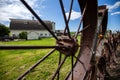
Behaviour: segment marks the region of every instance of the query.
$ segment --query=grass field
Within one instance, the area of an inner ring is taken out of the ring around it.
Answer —
[[[31,66],[35,63],[46,54],[50,51],[50,49],[44,50],[45,49],[38,50],[40,49],[35,49],[33,50],[0,50],[0,80],[16,80],[18,76],[19,76]],[[43,62],[32,71],[25,77],[25,80],[48,80],[50,79],[52,75],[55,71],[58,66],[59,52],[56,51],[51,55]],[[46,38],[39,40],[23,41],[4,42],[0,42],[0,45],[55,45],[55,40],[52,38]],[[68,58],[63,66],[61,70],[60,80],[62,80],[65,78],[65,74],[70,70],[71,63],[70,65],[70,58]],[[63,55],[62,56],[63,58]]]

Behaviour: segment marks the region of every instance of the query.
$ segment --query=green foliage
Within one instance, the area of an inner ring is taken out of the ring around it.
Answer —
[[[4,25],[0,23],[0,37],[4,37],[5,35],[9,35],[10,32],[9,28]]]
[[[19,35],[20,39],[26,39],[27,41],[27,32],[21,32]]]

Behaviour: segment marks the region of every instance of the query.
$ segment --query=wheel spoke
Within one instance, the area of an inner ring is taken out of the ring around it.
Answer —
[[[71,75],[71,80],[73,80],[73,69],[75,65],[75,64],[72,63],[72,65],[71,63],[72,67],[70,71],[65,78],[65,80],[67,80],[71,73],[72,77]],[[71,58],[71,62],[73,62],[73,60]],[[72,57],[72,56],[71,55],[71,57]],[[74,57],[74,56],[73,55],[73,57]]]
[[[7,50],[20,49],[49,49],[54,48],[58,49],[63,48],[67,48],[64,46],[0,46],[0,50]]]
[[[32,70],[42,62],[56,50],[54,49],[50,51],[50,52],[37,62],[24,73],[19,77],[18,78],[17,80],[23,80],[21,79],[25,76]]]
[[[62,53],[59,54],[59,58],[58,67],[60,65],[62,56]],[[60,70],[58,71],[57,80],[59,80]]]
[[[86,72],[87,70],[83,62],[79,60],[76,56],[72,56],[76,59],[76,61],[80,62],[83,66],[83,67],[85,70]],[[71,76],[75,74],[73,72],[74,70],[71,69],[71,70],[67,75],[65,79],[66,80],[67,80],[70,75],[71,75]],[[75,65],[74,63],[73,65],[73,69],[74,69]],[[71,80],[74,78],[72,76],[72,79]]]
[[[54,79],[61,68],[67,58],[67,57],[66,55],[62,61],[53,75],[52,80],[54,80]]]
[[[87,71],[86,67],[85,67],[84,63],[75,56],[73,57],[76,58],[77,61],[81,63],[85,71]]]
[[[71,0],[70,8],[69,13],[68,19],[67,21],[68,25],[70,20],[72,10],[73,4],[73,0]],[[66,32],[66,28],[65,26],[64,33],[65,35]]]
[[[74,59],[72,54],[71,59],[72,57],[71,62],[71,80],[73,80],[74,73],[73,75],[73,73],[74,69],[73,71]]]
[[[69,12],[70,10],[67,22],[69,23],[71,15],[73,4],[73,0],[71,0],[70,8]]]
[[[84,31],[84,30],[88,29],[90,25],[88,25],[85,27],[80,31],[79,32],[79,33]]]
[[[21,1],[27,8],[36,18],[39,22],[40,23],[44,26],[53,37],[57,40],[59,39],[57,37],[54,33],[54,32],[49,29],[49,28],[41,19],[34,11],[24,0],[21,0]]]
[[[84,16],[87,6],[87,2],[86,5],[83,11],[81,21],[80,19],[80,24],[79,24],[77,32],[75,33],[75,37],[76,39],[78,35],[81,27],[81,25],[83,21]]]
[[[64,6],[62,0],[59,0],[61,6],[62,12],[66,26],[66,28],[69,38],[71,38],[71,36],[69,28],[67,19],[65,13]]]

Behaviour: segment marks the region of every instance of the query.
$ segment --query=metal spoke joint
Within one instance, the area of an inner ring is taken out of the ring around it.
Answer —
[[[79,45],[78,44],[78,40],[75,38],[70,38],[67,36],[61,36],[57,42],[56,41],[57,46],[63,46],[67,48],[57,48],[57,50],[64,54],[68,56],[70,56],[73,55],[71,56],[75,55],[76,51],[77,52]]]

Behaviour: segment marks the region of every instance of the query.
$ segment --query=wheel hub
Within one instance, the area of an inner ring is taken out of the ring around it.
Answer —
[[[78,40],[74,38],[70,38],[67,36],[61,36],[60,38],[59,36],[59,40],[55,43],[59,46],[65,46],[65,48],[61,48],[57,49],[59,51],[64,54],[68,56],[74,55],[77,51],[79,46],[77,42],[78,42]]]

